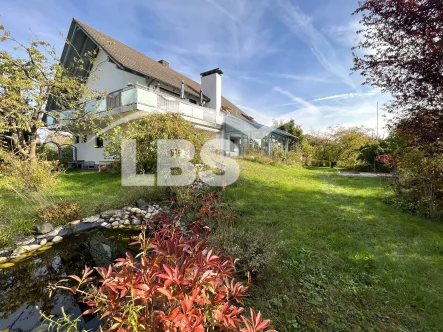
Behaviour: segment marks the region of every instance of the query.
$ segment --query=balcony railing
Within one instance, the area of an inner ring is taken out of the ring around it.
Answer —
[[[193,123],[214,127],[220,127],[224,121],[224,117],[219,114],[213,109],[197,105],[175,97],[141,85],[137,84],[109,94],[106,99],[106,108],[115,110],[113,112],[119,112],[127,110],[135,109],[143,111],[153,111],[157,110],[172,113],[177,113],[183,116]]]

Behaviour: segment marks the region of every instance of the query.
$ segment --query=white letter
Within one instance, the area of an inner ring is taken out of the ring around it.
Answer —
[[[210,171],[205,171],[200,173],[200,179],[207,184],[211,186],[216,186],[223,187],[234,183],[238,178],[240,174],[240,168],[237,162],[233,159],[222,155],[224,143],[228,146],[232,144],[231,141],[223,139],[213,139],[207,142],[206,142],[202,149],[201,154],[202,161],[208,166],[222,170],[225,174],[221,175],[217,175]]]
[[[195,150],[193,144],[186,140],[175,139],[173,140],[157,140],[157,186],[184,186],[192,184],[195,180],[196,176],[196,171],[194,165],[188,161],[194,157]],[[181,174],[177,175],[172,174],[171,170],[176,170],[181,169]]]
[[[136,174],[136,140],[132,139],[128,140],[123,138],[121,146],[121,180],[122,186],[155,186],[155,176],[152,174]]]

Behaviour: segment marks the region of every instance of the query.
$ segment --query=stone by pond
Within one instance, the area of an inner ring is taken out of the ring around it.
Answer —
[[[168,207],[155,204],[151,205],[144,205],[144,209],[131,207],[127,207],[120,209],[109,210],[97,215],[88,217],[81,220],[76,220],[63,227],[61,226],[55,228],[49,223],[44,223],[36,227],[36,232],[35,236],[30,236],[16,243],[15,248],[4,249],[0,250],[0,269],[7,268],[10,266],[3,263],[22,261],[29,257],[31,252],[39,252],[41,248],[49,244],[61,242],[65,238],[80,233],[90,231],[97,228],[112,229],[134,229],[138,230],[143,221],[147,222],[152,219],[155,215],[162,211],[168,211]]]
[[[78,234],[65,239],[60,244],[48,245],[42,253],[30,255],[27,260],[15,263],[11,262],[0,264],[0,267],[9,267],[0,271],[0,331],[32,331],[43,324],[39,313],[35,307],[42,308],[46,314],[60,315],[62,306],[66,313],[79,317],[86,308],[84,304],[78,303],[76,297],[64,292],[58,292],[52,299],[48,299],[46,287],[51,284],[72,274],[80,275],[85,265],[94,266],[107,266],[115,259],[124,255],[128,251],[134,253],[137,248],[129,248],[130,236],[138,233],[125,231],[101,229],[97,231]],[[97,330],[100,323],[94,316],[87,316],[82,318],[81,328]]]
[[[43,331],[45,326],[36,307],[37,306],[48,315],[60,316],[62,307],[67,314],[79,317],[86,308],[84,304],[78,303],[76,297],[65,292],[58,292],[52,299],[48,299],[47,286],[60,280],[72,274],[80,275],[85,265],[93,267],[108,266],[115,258],[124,257],[124,253],[138,248],[128,248],[131,235],[138,234],[142,221],[148,221],[161,211],[167,211],[168,207],[155,204],[149,206],[140,204],[141,208],[127,207],[123,209],[106,211],[98,215],[74,221],[64,227],[51,228],[48,224],[36,230],[37,234],[24,239],[17,243],[15,248],[0,249],[0,331]],[[92,316],[83,317],[80,328],[89,329],[95,332],[99,327],[100,323],[96,317]]]

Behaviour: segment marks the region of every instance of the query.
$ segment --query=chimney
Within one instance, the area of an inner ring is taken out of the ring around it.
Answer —
[[[221,91],[222,87],[222,80],[221,75],[224,73],[218,68],[202,73],[201,74],[201,87],[203,94],[210,98],[210,102],[207,103],[208,107],[216,109],[217,114],[219,114],[222,105],[221,104],[222,95]]]
[[[162,59],[162,60],[157,61],[164,66],[164,67],[169,68],[169,62],[166,61]]]

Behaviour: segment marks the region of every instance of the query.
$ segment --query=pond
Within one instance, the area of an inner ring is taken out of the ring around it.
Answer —
[[[130,236],[137,234],[129,231],[115,230],[110,229],[83,233],[65,239],[40,255],[33,256],[27,260],[17,264],[11,268],[0,270],[0,331],[46,331],[36,306],[46,313],[57,316],[61,316],[61,307],[68,314],[79,317],[86,308],[85,304],[78,302],[78,297],[63,291],[59,291],[50,299],[48,295],[47,286],[60,280],[72,274],[81,275],[85,265],[93,267],[98,266],[108,266],[115,258],[124,257],[125,252],[130,252],[134,254],[133,248],[129,248]],[[90,330],[95,331],[99,328],[100,322],[94,315],[83,316],[79,327]]]

